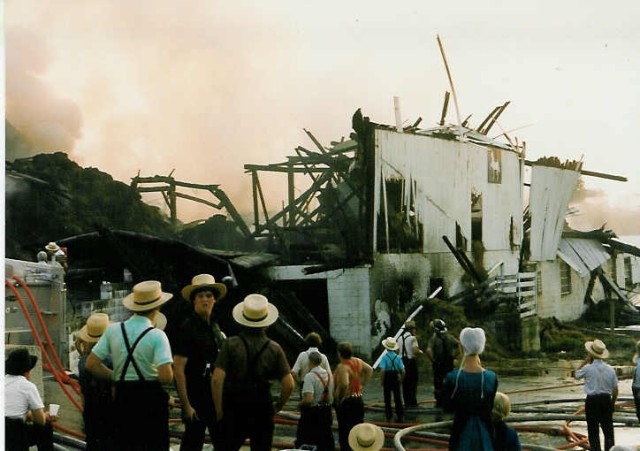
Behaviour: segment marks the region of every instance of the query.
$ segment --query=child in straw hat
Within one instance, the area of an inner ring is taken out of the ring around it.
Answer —
[[[78,343],[81,343],[82,355],[78,363],[79,381],[84,405],[83,410],[84,429],[86,437],[87,450],[103,450],[108,449],[109,438],[112,433],[112,399],[111,382],[107,380],[98,378],[86,370],[86,362],[89,354],[109,325],[109,316],[105,313],[94,313],[88,319],[78,334]],[[108,368],[112,368],[111,358],[107,357],[103,362]]]

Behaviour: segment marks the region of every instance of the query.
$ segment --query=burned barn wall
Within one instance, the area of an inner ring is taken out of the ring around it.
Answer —
[[[481,223],[481,238],[486,251],[509,249],[522,241],[522,173],[520,155],[514,151],[416,134],[400,133],[385,129],[377,129],[375,135],[376,162],[374,188],[374,216],[386,215],[390,209],[385,204],[385,180],[404,180],[407,187],[404,194],[404,204],[407,214],[415,214],[423,227],[423,253],[448,252],[442,236],[455,237],[457,224],[467,239],[467,250],[470,250],[472,234],[472,198],[482,197]],[[375,236],[386,232],[378,228],[378,222],[374,220],[374,232]],[[375,249],[381,253],[385,249]]]
[[[370,293],[370,265],[323,272],[311,274],[305,274],[305,266],[298,265],[296,266],[281,266],[268,268],[266,273],[269,278],[275,281],[281,281],[326,280],[326,294],[328,314],[329,332],[336,341],[348,341],[352,343],[355,352],[361,355],[369,356],[371,352],[371,328],[374,321],[372,314],[374,304],[371,300]]]
[[[393,336],[403,323],[407,316],[415,309],[419,302],[425,299],[429,296],[431,267],[428,258],[425,254],[378,254],[370,271],[371,282],[370,293],[370,298],[374,300],[372,315],[374,322],[371,328],[371,346],[374,350],[386,336]]]
[[[430,262],[432,276],[443,279],[446,293],[451,296],[469,287],[465,274],[443,240],[444,236],[466,253],[476,266],[486,270],[498,264],[498,273],[513,274],[518,272],[519,250],[522,239],[522,162],[518,153],[508,149],[417,134],[401,133],[386,129],[377,129],[375,136],[376,162],[374,196],[374,214],[378,219],[374,224],[374,245],[386,241],[378,239],[379,235],[389,233],[389,224],[394,218],[390,215],[399,210],[406,214],[408,228],[420,224],[421,253],[427,255]],[[398,186],[398,180],[403,181],[402,206],[388,205],[397,199],[389,193],[389,187]],[[385,254],[386,248],[375,248],[377,252]],[[413,223],[408,220],[415,218]]]
[[[269,278],[284,284],[290,281],[326,280],[326,297],[314,295],[316,299],[325,298],[327,303],[329,332],[336,341],[350,341],[356,352],[367,357],[379,346],[382,339],[389,335],[393,335],[418,302],[427,298],[429,294],[430,264],[427,256],[423,254],[380,254],[375,257],[374,264],[310,274],[305,273],[305,266],[283,266],[267,268],[267,274]]]

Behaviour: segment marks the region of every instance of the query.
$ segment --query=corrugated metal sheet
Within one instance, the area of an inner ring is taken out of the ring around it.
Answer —
[[[559,244],[557,255],[579,274],[582,277],[586,277],[592,271],[603,264],[610,258],[609,254],[601,243],[595,240],[575,238],[562,238]]]
[[[555,260],[565,220],[565,216],[570,198],[577,184],[579,172],[560,168],[534,165],[532,169],[531,184],[529,207],[531,215],[531,238],[530,245],[531,255],[530,260],[534,261]]]

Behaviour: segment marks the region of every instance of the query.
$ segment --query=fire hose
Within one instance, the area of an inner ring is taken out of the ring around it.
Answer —
[[[63,381],[71,386],[77,394],[82,394],[78,382],[70,378],[66,372],[53,345],[53,342],[50,336],[42,315],[42,313],[34,296],[27,284],[20,278],[14,275],[13,279],[17,281],[26,293],[32,305],[38,319],[40,326],[50,350],[51,354],[59,369],[59,374],[63,375],[62,377]]]
[[[45,359],[49,369],[56,380],[64,392],[74,405],[81,411],[83,410],[82,406],[78,401],[68,390],[60,374],[56,371],[54,366],[39,335],[36,327],[24,301],[24,300],[14,285],[9,279],[5,279],[6,286],[13,292],[23,312],[33,334],[35,340],[42,353],[43,358]]]

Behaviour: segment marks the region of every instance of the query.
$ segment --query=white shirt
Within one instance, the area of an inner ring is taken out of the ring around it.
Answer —
[[[414,353],[414,349],[419,348],[418,342],[417,338],[408,331],[406,331],[399,337],[398,342],[399,348],[398,353],[401,357],[405,357],[412,359],[416,357]]]
[[[28,411],[44,408],[43,402],[35,384],[30,381],[23,376],[7,375],[5,377],[5,417],[24,420]]]
[[[316,406],[320,401],[322,397],[324,389],[324,383],[328,383],[328,396],[329,394],[328,402],[332,404],[333,398],[333,389],[334,387],[333,378],[329,372],[319,366],[317,366],[305,375],[302,390],[302,394],[309,393],[313,393],[313,399],[310,406]],[[322,383],[316,375],[317,373],[322,379]]]
[[[304,380],[305,376],[309,371],[309,364],[308,357],[311,352],[316,352],[320,353],[321,357],[321,361],[320,366],[326,371],[330,373],[331,371],[329,363],[327,357],[319,351],[317,347],[310,347],[308,350],[300,353],[297,358],[291,371],[302,381]]]
[[[605,363],[600,359],[594,359],[593,363],[587,365],[575,371],[575,378],[580,379],[584,378],[585,380],[584,390],[587,395],[606,394],[612,394],[618,383],[615,372],[611,366]]]

